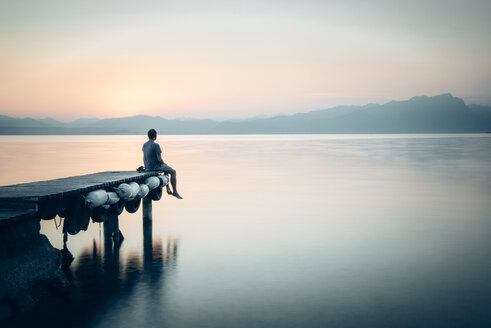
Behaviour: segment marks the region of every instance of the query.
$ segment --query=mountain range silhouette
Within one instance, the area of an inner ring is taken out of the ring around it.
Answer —
[[[463,100],[448,93],[436,96],[417,96],[405,101],[392,101],[382,105],[372,104],[361,106],[341,106],[290,115],[284,115],[267,118],[254,118],[242,120],[219,121],[210,119],[177,119],[171,120],[156,116],[137,115],[129,117],[102,119],[78,119],[69,123],[60,122],[53,119],[14,118],[0,114],[0,135],[25,135],[130,134],[145,134],[149,128],[154,128],[161,134],[307,134],[342,133],[485,133],[491,132],[491,107],[479,105],[466,105]]]

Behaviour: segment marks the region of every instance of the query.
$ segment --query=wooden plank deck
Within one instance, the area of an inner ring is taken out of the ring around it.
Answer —
[[[9,209],[0,208],[0,228],[4,226],[4,223],[8,220],[10,224],[14,221],[21,220],[26,218],[33,217],[37,212],[37,210],[32,208],[26,209],[13,209],[7,208]]]
[[[94,190],[116,186],[122,183],[136,181],[140,181],[151,176],[157,176],[159,172],[146,172],[140,173],[136,171],[111,171],[51,180],[20,184],[5,186],[0,186],[0,207],[2,207],[2,202],[33,202],[37,203],[46,200],[60,198],[80,193],[85,193]]]

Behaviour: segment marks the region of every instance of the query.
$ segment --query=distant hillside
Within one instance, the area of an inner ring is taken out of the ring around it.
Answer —
[[[383,105],[370,104],[363,106],[344,106],[298,114],[244,122],[224,122],[218,126],[216,132],[223,133],[450,133],[473,132],[491,132],[491,107],[483,106],[466,106],[462,100],[447,94],[431,97],[414,97],[407,101],[393,101]]]
[[[468,133],[491,132],[491,107],[478,105],[466,105],[462,99],[453,97],[450,93],[431,97],[422,96],[412,98],[406,101],[392,101],[383,105],[371,104],[363,106],[341,106],[328,109],[268,118],[253,118],[248,120],[219,122],[214,120],[195,119],[168,120],[161,117],[153,117],[141,115],[129,117],[106,119],[79,119],[70,123],[64,123],[51,119],[14,118],[0,115],[0,134],[6,135],[33,134],[144,134],[150,128],[156,128],[160,134],[272,134],[355,133]]]
[[[159,117],[155,117],[140,115],[120,118],[102,119],[79,119],[69,123],[64,123],[50,119],[44,119],[36,120],[29,118],[19,119],[0,115],[0,135],[45,135],[68,134],[72,135],[89,134],[145,134],[151,126],[156,129],[162,134],[205,134],[215,127],[219,122],[212,120],[169,120]]]

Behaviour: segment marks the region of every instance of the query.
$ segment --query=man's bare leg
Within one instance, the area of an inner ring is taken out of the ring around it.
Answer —
[[[170,183],[169,182],[166,186],[166,188],[167,194],[172,195],[173,193],[170,187]],[[166,178],[169,178],[169,174],[168,173],[164,174],[168,177]]]
[[[182,198],[177,191],[177,185],[176,172],[174,169],[173,172],[169,173],[171,174],[171,183],[173,192],[172,195],[177,198],[179,199],[183,199]]]

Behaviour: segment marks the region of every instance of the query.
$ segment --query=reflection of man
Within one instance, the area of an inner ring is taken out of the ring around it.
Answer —
[[[157,133],[155,129],[150,129],[147,134],[149,139],[143,146],[142,148],[144,156],[143,158],[145,170],[148,171],[162,171],[166,173],[171,175],[171,183],[173,192],[170,193],[178,199],[182,199],[177,190],[176,171],[172,168],[164,163],[161,154],[162,152],[160,146],[155,141],[157,137]]]

